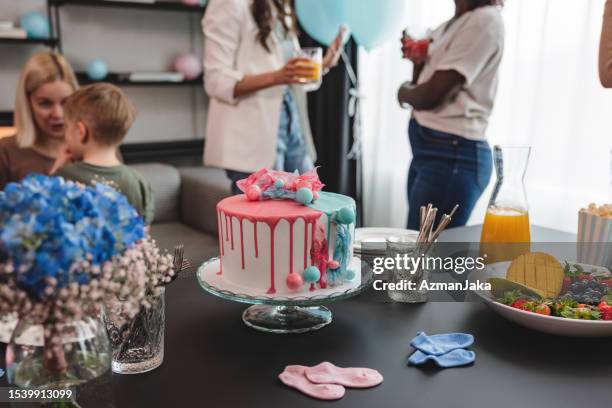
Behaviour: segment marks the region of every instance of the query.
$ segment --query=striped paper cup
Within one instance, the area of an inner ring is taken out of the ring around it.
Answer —
[[[612,267],[612,218],[589,213],[586,209],[579,210],[578,223],[578,262],[586,264]]]

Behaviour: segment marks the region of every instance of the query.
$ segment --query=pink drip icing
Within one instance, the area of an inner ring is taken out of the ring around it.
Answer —
[[[256,220],[252,223],[254,223],[254,241],[255,253],[255,257],[258,258],[258,245],[257,226],[257,222]]]
[[[312,223],[311,243],[311,251],[310,249],[311,255],[311,265],[315,265],[314,254],[313,256],[314,247],[316,240],[315,234],[316,232],[316,221]]]
[[[218,234],[220,246],[220,270],[221,271],[217,272],[217,276],[222,274],[222,259],[224,255],[223,233],[222,229],[221,212],[218,212]]]
[[[304,250],[303,267],[304,271],[307,267],[307,260],[308,240],[308,226],[309,222],[305,218],[304,233]]]
[[[231,245],[231,249],[234,250],[234,242],[233,225],[232,218],[230,215],[230,229]]]
[[[240,218],[240,238],[241,252],[242,268],[244,271],[245,267],[245,260],[244,249],[243,230],[243,220],[244,219]]]
[[[293,222],[289,220],[289,236],[290,234],[289,241],[289,274],[293,274]]]
[[[229,241],[229,232],[228,221],[229,217],[226,213],[225,218],[225,225],[226,241]]]
[[[275,225],[269,224],[270,228],[270,237],[271,259],[270,263],[271,267],[270,273],[271,277],[271,285],[266,294],[276,294],[275,285],[275,253],[274,248],[275,250],[274,239]]]
[[[220,245],[220,253],[222,257],[224,255],[224,251],[223,232],[223,226],[222,217],[221,213],[218,213],[218,233]]]

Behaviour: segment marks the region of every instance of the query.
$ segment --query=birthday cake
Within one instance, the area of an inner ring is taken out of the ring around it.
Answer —
[[[220,256],[219,270],[217,274],[221,281],[242,289],[243,293],[265,296],[276,296],[307,295],[347,286],[359,286],[361,275],[354,262],[352,248],[355,224],[356,206],[352,198],[342,195],[320,191],[323,186],[314,170],[300,175],[263,169],[236,183],[244,193],[224,199],[217,204]]]

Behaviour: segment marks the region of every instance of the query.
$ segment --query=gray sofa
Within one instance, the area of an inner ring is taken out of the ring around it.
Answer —
[[[152,163],[134,165],[130,166],[143,175],[151,184],[155,198],[155,220],[152,226],[152,235],[157,241],[160,247],[171,251],[174,246],[181,243],[185,245],[185,255],[191,262],[193,266],[197,267],[204,261],[219,254],[217,231],[216,204],[230,194],[230,182],[224,171],[220,169],[201,167],[185,167],[177,168],[165,164]]]

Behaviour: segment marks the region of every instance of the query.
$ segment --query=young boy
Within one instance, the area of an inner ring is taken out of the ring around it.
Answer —
[[[135,110],[131,102],[118,87],[106,83],[100,83],[84,87],[72,94],[64,104],[67,152],[57,160],[52,170],[52,174],[86,184],[98,181],[109,184],[125,195],[128,200],[149,224],[154,220],[154,202],[150,185],[137,172],[122,164],[117,157],[117,149],[133,123],[135,116]]]

